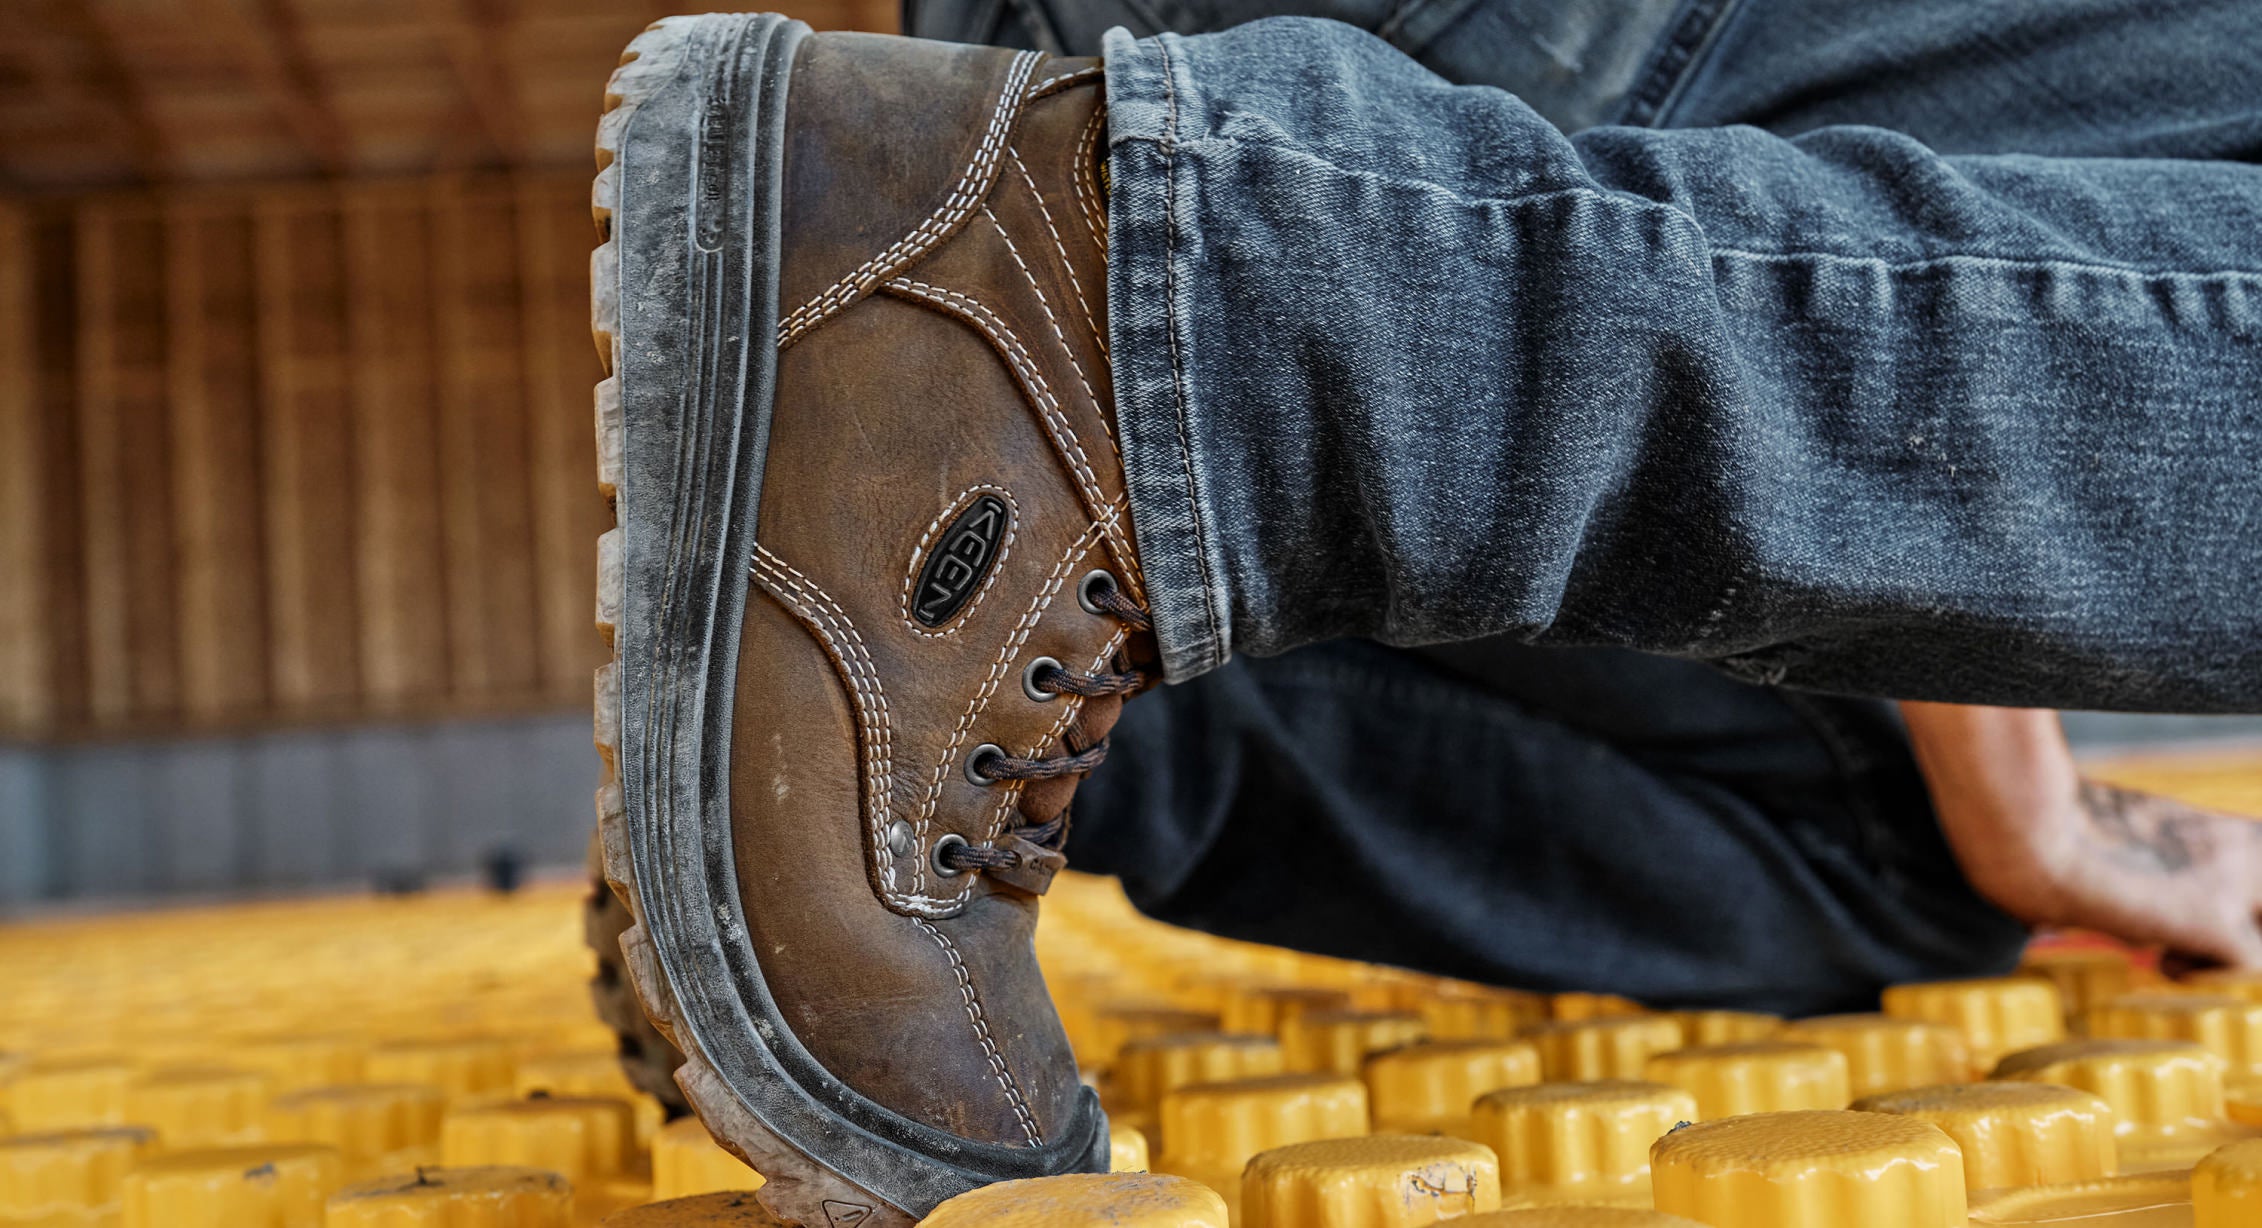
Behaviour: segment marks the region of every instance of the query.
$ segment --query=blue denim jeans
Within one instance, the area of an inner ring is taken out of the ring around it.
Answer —
[[[1858,4],[1841,0],[921,0],[912,32],[1095,52],[1108,27],[1225,34],[1110,40],[1114,356],[1134,518],[1175,686],[1129,706],[1111,764],[1081,791],[1071,856],[1119,875],[1150,913],[1223,933],[1538,988],[1607,988],[1655,1001],[1804,1011],[1870,1005],[1883,982],[1996,971],[2016,956],[2021,929],[1973,895],[1948,854],[1890,711],[1798,687],[2054,706],[2262,710],[2262,511],[2262,168],[2262,25],[2242,3]]]
[[[1215,25],[1288,9],[1340,13],[1378,28],[1286,17],[1195,36],[1109,34],[1111,346],[1132,516],[1171,678],[1347,635],[1415,645],[1506,633],[1530,643],[1622,646],[1704,660],[1747,680],[1869,694],[2042,706],[2197,711],[2262,711],[2262,165],[2262,21],[2249,1],[1573,0],[1062,0],[1013,2],[1082,40],[1113,16]]]

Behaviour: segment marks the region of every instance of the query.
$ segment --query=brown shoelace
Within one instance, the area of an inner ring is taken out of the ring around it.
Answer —
[[[1105,760],[1109,749],[1108,738],[1082,746],[1072,730],[1065,738],[1067,755],[1023,759],[991,750],[968,762],[969,772],[990,782],[1044,780],[1087,774]],[[981,846],[955,842],[936,850],[937,865],[949,873],[1015,867],[1023,856],[1009,845],[1021,841],[1055,852],[1067,829],[1068,815],[1067,809],[1040,824],[1024,823],[1008,829],[998,845]],[[1050,665],[1034,673],[1029,683],[1038,691],[1089,698],[1132,695],[1152,684],[1149,673],[1129,667],[1115,672],[1080,673]],[[1081,596],[1088,606],[1142,632],[1152,630],[1152,618],[1111,583],[1089,586]]]

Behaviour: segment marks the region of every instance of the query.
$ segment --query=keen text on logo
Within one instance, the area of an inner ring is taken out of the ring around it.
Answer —
[[[995,495],[982,494],[958,514],[935,542],[918,574],[912,607],[913,617],[923,626],[939,627],[958,614],[975,594],[994,563],[1011,519],[1007,505]]]

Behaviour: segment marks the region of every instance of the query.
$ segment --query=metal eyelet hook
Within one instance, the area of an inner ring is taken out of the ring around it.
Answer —
[[[944,855],[948,849],[971,847],[966,839],[956,834],[945,834],[936,841],[930,858],[932,867],[939,876],[946,878],[956,877],[966,872],[963,868],[952,867],[946,863]]]
[[[1021,685],[1026,696],[1034,702],[1047,703],[1059,698],[1059,692],[1042,690],[1037,686],[1037,680],[1046,669],[1065,670],[1058,660],[1049,656],[1040,656],[1029,663],[1021,677]]]
[[[968,755],[964,764],[964,774],[967,780],[978,786],[989,786],[998,783],[998,779],[980,771],[978,765],[990,757],[1002,758],[1006,757],[1002,747],[991,743],[984,743],[974,748]]]
[[[1114,590],[1119,587],[1112,573],[1104,569],[1095,569],[1085,574],[1078,583],[1077,600],[1080,607],[1089,614],[1104,616],[1108,614],[1107,610],[1094,602],[1095,592],[1100,589]]]

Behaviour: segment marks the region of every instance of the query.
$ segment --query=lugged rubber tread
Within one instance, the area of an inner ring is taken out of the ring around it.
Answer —
[[[597,552],[596,627],[608,651],[612,651],[619,619],[619,603],[624,585],[622,577],[621,531],[616,527],[599,535]]]
[[[661,1105],[668,1121],[689,1115],[691,1110],[673,1075],[683,1061],[681,1053],[651,1024],[627,975],[621,939],[624,932],[634,924],[633,914],[602,873],[602,841],[592,839],[588,861],[592,879],[584,907],[584,939],[595,957],[596,971],[590,982],[591,1001],[599,1018],[616,1033],[620,1066],[631,1084],[652,1097]]]
[[[617,494],[621,464],[619,446],[622,430],[618,379],[610,376],[596,384],[594,399],[594,415],[597,440],[597,478],[599,491],[610,507]]]

